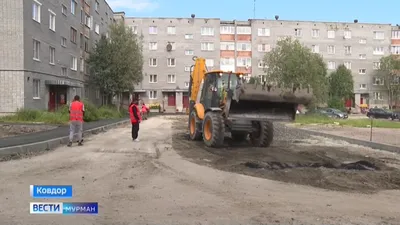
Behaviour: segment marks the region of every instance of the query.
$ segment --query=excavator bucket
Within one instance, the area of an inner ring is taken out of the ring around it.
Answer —
[[[268,85],[244,83],[237,88],[236,89],[231,101],[228,114],[230,119],[240,119],[276,121],[291,121],[295,119],[296,112],[298,104],[309,104],[312,99],[312,90],[309,88],[300,88],[286,89]]]

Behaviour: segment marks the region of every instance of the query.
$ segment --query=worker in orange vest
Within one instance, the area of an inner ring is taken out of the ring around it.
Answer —
[[[80,96],[76,95],[70,105],[69,111],[70,117],[70,125],[69,142],[67,146],[71,146],[75,134],[77,131],[78,141],[78,146],[82,146],[83,139],[82,139],[84,115],[85,112],[84,105],[80,100]]]
[[[138,136],[139,128],[139,124],[142,120],[140,113],[140,110],[138,106],[138,102],[137,100],[133,100],[129,108],[130,118],[132,126],[132,137],[133,141],[139,141]]]

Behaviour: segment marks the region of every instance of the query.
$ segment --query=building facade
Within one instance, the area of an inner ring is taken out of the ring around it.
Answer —
[[[0,46],[1,50],[0,55],[0,113],[11,113],[21,108],[56,110],[63,105],[71,101],[74,95],[78,94],[83,97],[101,101],[99,92],[94,90],[91,94],[89,87],[85,84],[89,77],[89,72],[86,63],[89,52],[102,33],[107,33],[108,24],[114,21],[113,12],[104,0],[4,0],[0,2],[2,10],[0,21],[2,29]]]
[[[206,58],[209,69],[217,69],[247,73],[254,77],[263,76],[265,66],[263,62],[264,55],[276,46],[277,41],[289,36],[299,40],[314,52],[322,55],[327,65],[329,74],[342,64],[352,71],[354,79],[354,102],[356,107],[362,104],[368,104],[372,106],[388,106],[387,95],[383,83],[375,75],[378,68],[380,58],[398,52],[400,45],[398,33],[390,24],[378,24],[360,23],[356,20],[350,23],[299,21],[269,20],[228,21],[216,19],[192,18],[133,18],[127,17],[125,23],[136,33],[143,36],[144,45],[145,71],[143,82],[135,88],[138,95],[145,101],[153,103],[159,103],[167,109],[180,111],[188,106],[186,96],[189,78],[189,67],[194,63],[191,59],[193,55]],[[174,58],[173,66],[169,61]],[[172,49],[168,49],[169,43]]]

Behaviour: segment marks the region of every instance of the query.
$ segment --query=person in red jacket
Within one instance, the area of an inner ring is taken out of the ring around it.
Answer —
[[[139,124],[142,120],[140,113],[140,110],[138,106],[138,102],[137,100],[133,100],[129,108],[130,118],[132,126],[132,137],[133,141],[139,141],[138,136],[139,128]]]
[[[83,132],[83,128],[84,116],[85,110],[83,102],[80,101],[80,99],[79,95],[76,95],[70,105],[69,111],[70,117],[70,126],[69,141],[68,146],[70,147],[72,144],[73,138],[75,134],[76,130],[77,131],[78,141],[78,145],[82,145],[83,140],[82,136]]]
[[[142,118],[143,120],[147,120],[147,117],[149,109],[148,108],[145,104],[146,103],[142,103],[141,114],[142,112]]]

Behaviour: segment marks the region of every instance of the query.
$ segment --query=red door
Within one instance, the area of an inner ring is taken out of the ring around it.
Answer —
[[[55,111],[56,105],[56,93],[54,91],[50,91],[49,94],[49,99],[48,110],[52,112]]]
[[[176,106],[176,102],[175,93],[169,93],[168,96],[168,106]]]
[[[189,106],[189,97],[184,95],[182,100],[183,104],[183,108],[188,108]]]
[[[363,98],[360,98],[360,104],[363,104]]]

